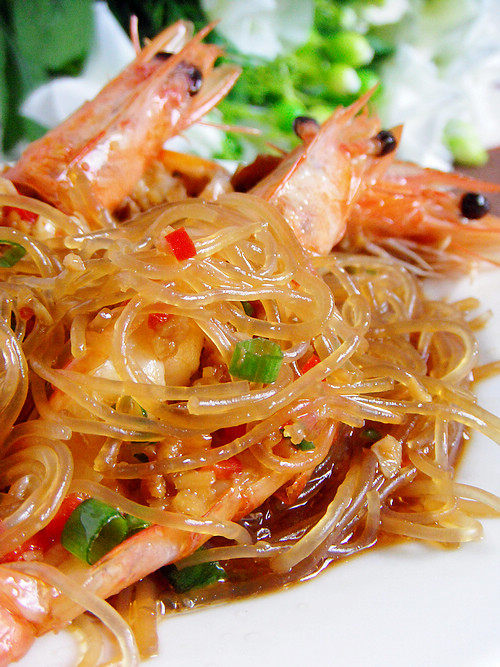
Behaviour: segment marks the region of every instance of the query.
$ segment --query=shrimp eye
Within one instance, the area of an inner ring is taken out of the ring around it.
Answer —
[[[469,219],[480,219],[488,213],[490,209],[490,204],[487,198],[482,195],[482,194],[474,192],[468,192],[463,195],[460,202],[460,209],[463,216]]]
[[[155,54],[155,57],[157,60],[164,61],[168,60],[170,57],[174,55],[174,53],[172,52],[159,52]]]
[[[397,141],[395,137],[391,131],[385,130],[381,130],[374,138],[379,142],[380,148],[378,154],[380,157],[390,153],[396,149],[397,145]]]
[[[203,76],[201,71],[195,66],[188,66],[187,72],[189,79],[189,84],[188,91],[191,96],[195,95],[200,89],[202,85],[203,81]]]
[[[294,119],[293,126],[293,131],[300,139],[304,140],[308,137],[312,135],[313,136],[317,133],[320,128],[319,124],[314,118],[306,116],[298,116]]]

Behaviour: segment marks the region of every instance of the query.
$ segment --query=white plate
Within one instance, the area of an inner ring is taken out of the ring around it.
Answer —
[[[288,667],[302,667],[316,664],[379,667],[421,667],[438,665],[442,667],[491,667],[500,665],[500,635],[498,629],[498,613],[500,609],[500,520],[483,521],[485,535],[482,541],[463,545],[460,549],[451,551],[415,543],[408,543],[366,553],[334,567],[315,579],[286,591],[169,618],[160,625],[160,656],[147,664],[183,667],[248,667],[284,664]],[[457,284],[438,287],[453,298],[472,295],[479,297],[494,316],[486,330],[480,333],[482,363],[500,358],[500,273],[491,271],[465,278]],[[476,433],[468,446],[458,474],[460,480],[499,493],[500,447]],[[24,659],[18,663],[19,667],[64,667],[74,664],[76,651],[67,632],[40,638]],[[483,383],[478,388],[480,404],[493,412],[500,413],[500,377]]]

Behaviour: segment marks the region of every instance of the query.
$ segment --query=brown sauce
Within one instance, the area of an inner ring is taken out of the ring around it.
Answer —
[[[363,434],[367,428],[375,428],[383,437],[389,430],[396,436],[403,437],[403,431],[408,437],[408,426],[389,427],[379,424],[366,422],[364,429],[354,429],[344,426],[326,458],[317,466],[301,494],[293,505],[286,505],[276,493],[241,521],[250,533],[254,541],[265,540],[274,544],[299,538],[312,527],[325,512],[346,475],[354,455],[362,449],[370,446]],[[160,570],[157,578],[165,613],[188,610],[201,605],[239,599],[283,589],[314,577],[342,559],[351,558],[368,548],[384,548],[405,541],[405,538],[379,533],[374,544],[369,544],[348,557],[333,553],[316,561],[300,563],[289,572],[280,574],[272,570],[267,559],[237,559],[220,562],[226,573],[225,581],[204,588],[194,589],[184,594],[176,594]],[[461,456],[462,444],[468,439],[462,427],[457,425],[450,435],[451,459],[456,463]],[[228,543],[222,538],[211,538],[206,547],[224,546]],[[397,497],[390,503],[395,507],[399,502]],[[351,537],[355,539],[358,528],[354,528]]]

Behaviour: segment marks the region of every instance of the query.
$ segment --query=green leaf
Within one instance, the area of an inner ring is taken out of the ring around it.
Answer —
[[[164,571],[171,584],[177,592],[183,593],[195,588],[201,588],[217,582],[225,578],[226,574],[223,568],[216,562],[206,562],[180,569],[174,564],[165,567]]]
[[[2,117],[3,128],[2,147],[5,152],[9,152],[26,133],[29,122],[20,115],[18,109],[27,92],[43,81],[44,77],[39,70],[30,66],[15,49],[11,39],[5,38],[5,60]]]
[[[23,0],[12,0],[12,21],[18,51],[29,63],[36,63],[47,72],[57,72],[78,59],[83,59],[89,50],[93,29],[92,4],[91,0],[38,0],[34,3]]]
[[[5,118],[8,105],[8,100],[6,82],[6,46],[4,32],[1,25],[0,28],[0,145],[3,145],[4,119]]]

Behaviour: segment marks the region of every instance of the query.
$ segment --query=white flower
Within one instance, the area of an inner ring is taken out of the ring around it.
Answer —
[[[497,0],[437,0],[424,6],[417,0],[412,0],[412,12],[406,17],[398,31],[398,43],[395,55],[384,65],[382,72],[384,94],[379,106],[382,119],[387,126],[404,123],[404,130],[399,153],[400,157],[428,166],[444,169],[451,167],[452,155],[442,144],[444,126],[452,119],[471,123],[486,148],[500,145],[500,124],[497,119],[500,106],[500,16]]]
[[[368,4],[360,8],[360,17],[371,25],[386,25],[398,22],[409,9],[409,0],[384,0],[383,4]]]
[[[216,30],[232,43],[242,53],[255,55],[270,60],[283,53],[296,48],[307,41],[313,24],[314,4],[312,0],[202,0],[201,5],[210,20],[221,19]]]
[[[81,75],[74,77],[60,77],[41,86],[32,92],[21,106],[21,113],[48,128],[56,126],[86,101],[92,99],[106,83],[125,67],[136,56],[131,42],[104,2],[97,2],[93,5],[94,17],[94,38],[92,48]]]
[[[383,96],[379,104],[380,115],[386,127],[391,127],[404,122],[403,134],[398,151],[399,158],[416,162],[425,166],[441,169],[449,168],[452,156],[442,143],[442,134],[449,116],[449,109],[453,102],[455,93],[452,86],[442,83],[437,66],[424,54],[414,47],[403,44],[381,72],[384,84]]]

